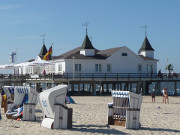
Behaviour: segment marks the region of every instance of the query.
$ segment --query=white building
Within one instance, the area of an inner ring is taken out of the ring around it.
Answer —
[[[158,60],[154,59],[154,50],[150,44],[146,36],[143,43],[139,51],[139,55],[138,55],[125,46],[103,50],[98,50],[94,48],[90,40],[89,39],[88,35],[86,35],[82,45],[81,47],[76,48],[61,55],[57,56],[53,58],[55,65],[55,74],[70,73],[82,73],[149,73],[154,72],[152,73],[157,73],[157,64]]]
[[[153,73],[157,73],[157,64],[158,60],[154,58],[154,50],[150,44],[146,36],[144,40],[144,41],[139,51],[139,54],[137,54],[132,51],[127,47],[125,46],[103,50],[99,50],[93,47],[93,46],[87,34],[86,35],[81,47],[76,48],[61,55],[57,56],[53,56],[53,60],[49,61],[53,63],[50,65],[34,67],[36,66],[26,66],[20,69],[23,72],[18,72],[21,74],[42,74],[44,70],[45,70],[47,74],[50,73],[60,74],[67,73]],[[43,56],[48,52],[44,43],[43,46],[39,55],[36,59],[43,59]]]

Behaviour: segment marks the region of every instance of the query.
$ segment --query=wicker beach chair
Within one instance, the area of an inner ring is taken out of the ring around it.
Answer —
[[[140,126],[140,121],[139,123],[140,115],[140,109],[142,102],[142,96],[136,94],[128,91],[112,91],[112,94],[113,102],[108,104],[108,124],[110,125],[114,125],[123,126],[127,128],[134,128],[138,129]]]
[[[35,107],[37,103],[38,99],[37,100],[38,94],[39,93],[35,91],[32,87],[28,86],[15,86],[14,95],[14,101],[13,103],[8,105],[8,110],[6,114],[6,117],[9,118],[15,119],[22,118],[22,114],[16,111],[17,108],[21,108],[23,105],[23,120],[35,120]]]
[[[68,128],[72,128],[72,108],[68,108],[65,103],[65,101],[67,90],[67,85],[58,85],[58,86],[48,89],[44,91],[39,94],[39,100],[41,107],[43,111],[43,120],[41,124],[41,126],[51,129],[57,129],[61,128],[64,129]]]

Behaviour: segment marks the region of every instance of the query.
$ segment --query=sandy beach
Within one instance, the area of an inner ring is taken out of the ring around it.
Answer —
[[[71,134],[75,135],[84,134],[82,135],[95,134],[123,134],[154,135],[167,134],[171,135],[180,134],[180,97],[169,97],[170,103],[168,104],[162,104],[162,96],[156,96],[156,102],[154,103],[151,102],[151,96],[143,96],[143,101],[141,109],[140,118],[141,125],[142,127],[138,130],[131,129],[127,129],[123,127],[115,126],[107,126],[107,103],[112,102],[112,96],[71,96],[77,104],[68,104],[68,108],[69,107],[73,108],[73,129],[55,129],[51,130],[40,126],[43,114],[38,104],[36,110],[36,121],[31,122],[27,121],[21,121],[11,120],[6,118],[4,113],[2,113],[2,119],[0,122],[0,134],[13,135],[37,135],[35,134],[41,135],[62,134],[71,135]],[[3,112],[3,109],[0,110]]]

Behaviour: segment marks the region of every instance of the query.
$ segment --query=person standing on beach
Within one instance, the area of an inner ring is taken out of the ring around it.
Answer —
[[[169,102],[168,95],[167,88],[165,88],[165,93],[164,91],[165,95],[165,105],[166,103],[166,98],[169,105]]]
[[[154,90],[151,94],[152,100],[152,102],[155,102],[155,94]]]
[[[165,88],[162,89],[163,102],[164,104],[165,94]]]

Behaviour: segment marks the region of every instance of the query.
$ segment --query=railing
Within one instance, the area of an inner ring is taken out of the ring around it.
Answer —
[[[127,79],[134,78],[140,78],[138,79],[145,78],[157,78],[168,79],[179,78],[180,74],[179,73],[174,74],[170,74],[164,73],[159,76],[157,73],[152,73],[154,74],[148,73],[73,73],[66,73],[62,74],[53,74],[43,75],[45,74],[38,75],[38,77],[34,79],[74,79],[72,78],[77,79],[99,79],[97,78],[106,79],[118,79],[123,78]],[[11,75],[0,74],[0,79],[29,79],[33,79],[31,75],[30,74],[22,75],[15,75],[9,74]]]
[[[111,78],[118,78],[116,79],[121,78],[157,78],[157,74],[141,73],[75,73],[74,76],[74,78],[91,78],[91,79],[95,78],[93,79],[98,78],[106,78],[104,79],[108,78],[106,79]],[[73,74],[71,73],[66,73],[60,76],[63,78],[73,78]],[[56,76],[55,74],[54,79],[57,77],[58,77],[58,75]]]

